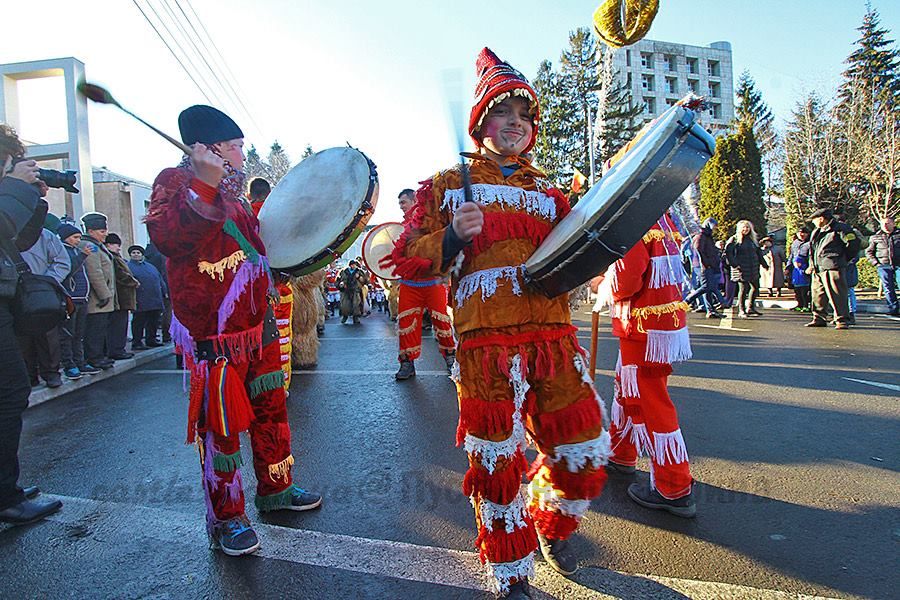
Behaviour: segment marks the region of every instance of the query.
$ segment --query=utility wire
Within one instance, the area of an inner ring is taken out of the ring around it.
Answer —
[[[168,42],[163,36],[159,30],[136,0],[132,0],[133,4],[137,7],[145,19],[152,28],[159,38],[164,44],[175,59],[206,100],[211,104],[213,103],[209,96],[203,88],[197,81]]]

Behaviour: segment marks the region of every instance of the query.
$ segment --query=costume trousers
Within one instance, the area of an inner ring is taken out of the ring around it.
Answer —
[[[456,442],[465,446],[470,465],[464,477],[463,490],[473,504],[478,532],[475,546],[501,592],[512,582],[532,574],[537,531],[550,539],[565,539],[575,531],[592,498],[600,494],[606,482],[605,466],[610,452],[610,435],[604,430],[603,405],[591,381],[585,357],[571,326],[527,326],[480,330],[462,335],[452,376],[457,384],[460,415]],[[536,444],[539,454],[529,471],[524,454],[528,437]],[[527,498],[520,488],[527,469],[530,480]]]
[[[61,364],[64,369],[85,366],[84,339],[87,323],[87,302],[82,302],[74,304],[75,310],[69,318],[60,328],[60,340]]]
[[[812,274],[811,293],[812,312],[815,321],[827,322],[829,312],[834,312],[834,323],[847,323],[849,319],[849,310],[848,287],[846,277],[846,269],[833,269]]]
[[[30,378],[33,384],[38,381],[38,374],[45,381],[54,376],[58,376],[61,362],[60,337],[59,327],[57,326],[45,333],[22,336],[18,338],[21,351]]]
[[[292,480],[291,469],[294,460],[291,454],[291,435],[287,417],[280,357],[280,345],[276,339],[264,346],[261,357],[254,352],[252,359],[246,362],[229,362],[243,381],[249,398],[254,417],[249,430],[254,470],[257,478],[256,505],[262,510],[271,510],[290,505],[290,495]],[[203,483],[207,504],[207,521],[210,528],[220,521],[231,519],[244,513],[244,498],[242,481],[239,468],[243,464],[238,433],[223,437],[200,424],[198,432],[203,472]],[[207,364],[201,362],[193,368],[191,386],[199,385],[206,393],[205,401],[209,400],[206,382]]]
[[[22,414],[27,407],[30,393],[29,376],[14,332],[13,319],[7,300],[0,300],[0,376],[0,511],[24,501],[24,496],[18,484],[19,468],[18,451],[22,426]]]
[[[454,352],[456,345],[447,308],[447,287],[441,283],[421,287],[400,283],[398,310],[399,346],[399,360],[406,358],[414,360],[420,357],[422,341],[422,323],[424,310],[430,311],[432,324],[441,354],[445,356]]]
[[[135,311],[132,316],[131,331],[132,329],[132,344],[143,344],[147,345],[157,342],[156,335],[159,324],[161,314],[161,310],[150,310],[148,311]]]
[[[634,466],[639,456],[649,456],[651,464],[651,484],[664,498],[675,499],[691,493],[692,479],[686,445],[678,423],[677,412],[667,391],[667,379],[672,366],[662,363],[649,363],[645,361],[646,342],[620,339],[620,353],[615,376],[615,396],[612,404],[610,433],[612,440],[612,461],[623,465]]]
[[[281,369],[284,373],[284,388],[287,392],[290,386],[291,376],[292,333],[293,291],[290,284],[278,283],[276,287],[279,295],[279,302],[273,308],[278,330],[279,338]]]
[[[116,310],[110,313],[106,335],[106,346],[107,356],[111,357],[120,356],[126,353],[125,346],[127,341],[128,327],[129,311],[127,310]]]
[[[87,324],[84,339],[84,349],[86,362],[97,367],[99,363],[103,362],[107,354],[105,350],[105,345],[111,312],[105,313],[89,313],[86,322]]]

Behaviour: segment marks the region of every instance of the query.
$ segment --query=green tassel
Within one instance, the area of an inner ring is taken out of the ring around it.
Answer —
[[[287,487],[284,491],[272,495],[264,496],[256,495],[255,502],[257,509],[261,512],[277,510],[291,506],[292,500],[293,484]]]
[[[280,370],[259,376],[251,382],[249,387],[251,398],[255,398],[265,392],[275,390],[284,386],[284,371]]]
[[[254,264],[258,264],[259,258],[259,254],[258,252],[243,235],[234,221],[227,219],[223,226],[223,232],[233,238],[238,244],[240,248],[244,253],[249,261]]]
[[[222,472],[233,472],[243,465],[242,457],[239,450],[232,454],[216,454],[213,460],[213,466],[215,471]]]

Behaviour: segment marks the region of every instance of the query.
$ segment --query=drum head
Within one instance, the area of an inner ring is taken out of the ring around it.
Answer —
[[[391,269],[386,269],[379,266],[379,261],[393,252],[395,243],[399,239],[404,227],[401,223],[387,222],[374,227],[365,237],[362,247],[362,256],[368,270],[381,279],[390,280],[399,280],[400,278],[394,275]]]
[[[361,151],[348,147],[339,147],[321,151],[310,156],[294,167],[274,188],[259,213],[260,235],[266,246],[268,260],[272,267],[297,275],[313,271],[328,263],[353,242],[372,213],[377,199],[377,177],[374,166]]]

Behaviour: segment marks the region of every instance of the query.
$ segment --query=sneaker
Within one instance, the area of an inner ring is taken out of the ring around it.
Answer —
[[[71,367],[73,368],[68,368],[64,369],[64,374],[67,379],[72,380],[78,380],[83,376],[80,370],[76,367]]]
[[[748,311],[747,314],[751,316],[762,316],[762,313],[756,310],[756,309],[752,309]]]
[[[447,354],[444,358],[446,366],[448,372],[452,372],[453,367],[456,361],[456,357],[455,354]]]
[[[415,376],[416,372],[415,371],[414,361],[406,359],[402,359],[400,363],[399,371],[395,375],[395,379],[399,381],[406,380],[410,378]]]
[[[79,367],[79,371],[83,374],[87,374],[94,375],[102,372],[102,369],[97,367],[90,364],[86,364],[83,366]]]
[[[614,462],[610,459],[606,467],[607,474],[612,474],[626,476],[633,476],[636,471],[636,467],[632,465],[626,465]]]
[[[291,506],[284,508],[288,510],[299,511],[305,511],[319,508],[322,504],[322,496],[316,493],[307,491],[295,485],[294,484],[291,496]]]
[[[61,387],[63,382],[59,374],[55,373],[48,376],[45,380],[47,387],[51,389]]]
[[[498,595],[497,598],[508,600],[531,600],[530,588],[527,579],[523,579],[513,584],[510,585],[508,590],[505,595]]]
[[[824,321],[815,319],[805,324],[805,327],[826,327],[827,324]]]
[[[748,318],[748,313],[744,312],[745,311],[740,311],[738,314],[738,318],[744,319]]]
[[[258,537],[251,525],[249,520],[245,515],[241,516],[219,523],[214,527],[211,536],[211,546],[220,549],[227,555],[232,556],[238,556],[252,553],[259,549],[261,545]]]
[[[578,566],[578,560],[574,553],[568,540],[550,539],[538,534],[539,545],[543,556],[548,565],[558,572],[566,576],[574,574],[577,570]]]
[[[706,314],[706,318],[709,319],[721,319],[725,318],[725,315],[721,313],[717,312],[710,312]]]
[[[651,488],[649,483],[633,483],[628,487],[627,492],[630,498],[638,504],[646,508],[660,510],[664,510],[676,516],[684,518],[694,518],[696,515],[696,505],[694,501],[692,492],[685,496],[677,499],[671,500],[664,497],[656,490]]]

